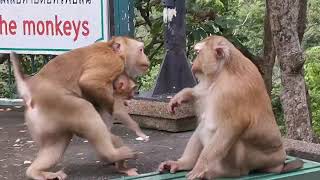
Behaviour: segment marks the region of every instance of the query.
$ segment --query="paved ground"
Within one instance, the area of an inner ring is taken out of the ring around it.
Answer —
[[[25,171],[29,164],[35,157],[37,149],[28,132],[23,119],[23,112],[14,110],[12,111],[4,112],[0,112],[0,179],[17,180],[26,179],[25,175]],[[155,171],[160,162],[169,159],[175,159],[180,156],[192,132],[174,133],[170,133],[152,130],[145,130],[145,133],[150,136],[150,141],[145,143],[145,142],[136,141],[134,135],[125,128],[120,125],[115,125],[112,131],[117,135],[121,136],[129,146],[144,154],[139,156],[137,160],[130,160],[129,165],[138,169],[139,173],[145,173]],[[69,178],[67,179],[81,179],[85,180],[98,179],[96,180],[113,178],[122,176],[121,174],[117,174],[113,168],[106,163],[100,162],[93,150],[85,140],[80,138],[74,138],[72,142],[69,146],[65,154],[63,162],[59,164],[55,170],[63,167]]]

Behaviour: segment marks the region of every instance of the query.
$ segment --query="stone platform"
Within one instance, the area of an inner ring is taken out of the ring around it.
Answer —
[[[167,109],[168,102],[157,101],[143,100],[134,100],[129,101],[128,105],[128,109],[129,113],[134,120],[138,122],[140,126],[144,128],[162,130],[170,132],[179,132],[193,130],[196,128],[197,124],[194,111],[192,105],[188,104],[184,104],[177,108],[175,114],[171,114]]]

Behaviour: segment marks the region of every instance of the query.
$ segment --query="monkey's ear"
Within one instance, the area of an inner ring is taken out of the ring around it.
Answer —
[[[198,54],[200,50],[205,46],[205,42],[201,42],[197,43],[194,47],[194,49]]]
[[[227,59],[229,57],[230,53],[229,49],[228,47],[223,45],[218,45],[220,46],[216,46],[214,49],[216,53],[216,58],[219,59]]]
[[[118,53],[119,52],[120,52],[121,47],[120,43],[114,42],[113,41],[112,47],[114,51]]]

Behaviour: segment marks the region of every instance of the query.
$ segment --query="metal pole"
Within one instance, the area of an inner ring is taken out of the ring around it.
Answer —
[[[166,55],[164,60],[161,66],[160,72],[157,78],[156,84],[152,92],[150,98],[150,93],[145,94],[147,99],[148,98],[163,100],[167,99],[169,96],[178,92],[182,89],[186,87],[193,87],[196,83],[195,79],[191,71],[190,64],[187,59],[186,54],[186,33],[185,16],[186,12],[185,7],[185,0],[161,0],[164,6],[164,10],[163,15],[165,26],[165,45]]]

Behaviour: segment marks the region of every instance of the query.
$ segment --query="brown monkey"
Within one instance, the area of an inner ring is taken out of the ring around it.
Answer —
[[[187,175],[188,179],[193,179],[202,178],[209,179],[219,177],[236,177],[246,175],[251,171],[257,170],[264,172],[282,173],[303,167],[302,160],[296,160],[290,163],[285,163],[286,155],[281,138],[281,135],[276,123],[269,98],[262,78],[254,64],[244,56],[227,40],[220,36],[212,36],[203,40],[195,45],[195,50],[199,51],[192,67],[192,71],[199,80],[199,84],[192,88],[186,88],[181,91],[172,98],[169,103],[169,109],[172,113],[176,107],[185,102],[194,102],[199,123],[194,133],[190,139],[184,152],[181,158],[176,161],[167,161],[162,163],[159,167],[159,171],[169,170],[173,173],[179,170],[191,170]]]
[[[137,87],[135,81],[126,74],[121,74],[114,82],[114,90],[115,88],[114,97],[115,101],[114,102],[113,111],[113,115],[112,113],[113,118],[120,120],[121,122],[131,130],[135,132],[137,136],[141,137],[144,141],[148,141],[149,137],[144,134],[137,123],[132,119],[124,107],[126,104],[125,100],[130,99],[134,96],[134,93]]]
[[[97,111],[111,113],[114,101],[113,92],[113,86],[112,82],[125,70],[130,76],[135,77],[139,74],[146,71],[149,65],[149,62],[143,51],[143,43],[137,41],[133,39],[122,37],[116,37],[108,42],[98,42],[86,47],[76,49],[58,56],[52,60],[46,65],[33,77],[27,78],[22,73],[16,56],[12,53],[10,58],[14,66],[14,74],[16,79],[18,92],[24,100],[26,104],[25,119],[31,135],[39,147],[39,152],[37,157],[27,170],[26,174],[29,178],[38,179],[66,179],[66,174],[61,171],[54,173],[47,170],[60,161],[66,148],[74,134],[87,139],[93,146],[97,152],[102,158],[112,162],[119,161],[134,157],[135,153],[127,147],[122,145],[118,137],[111,134],[106,125]]]

